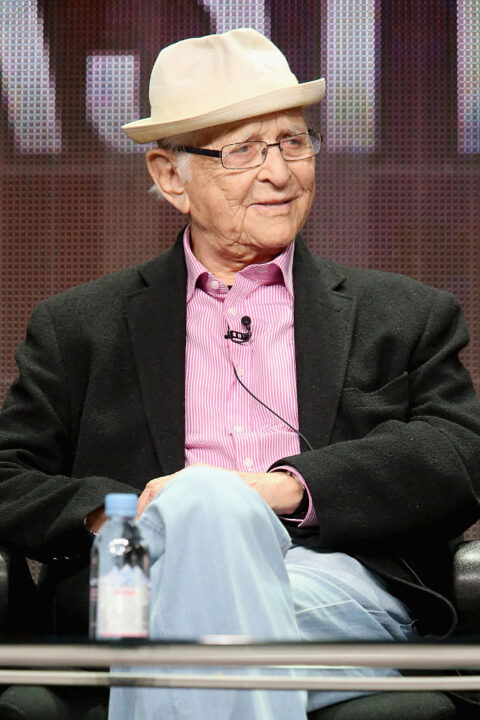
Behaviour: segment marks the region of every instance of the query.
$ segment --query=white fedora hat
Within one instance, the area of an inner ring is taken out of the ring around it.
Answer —
[[[165,48],[159,53],[151,74],[149,94],[152,116],[121,126],[127,135],[136,142],[143,143],[289,108],[311,105],[321,100],[326,89],[323,78],[300,84],[288,65],[286,58],[272,42],[253,29],[243,28],[220,34],[182,40]]]

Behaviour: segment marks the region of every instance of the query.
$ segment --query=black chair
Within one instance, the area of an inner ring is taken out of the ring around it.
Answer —
[[[390,692],[361,697],[334,705],[309,713],[308,720],[480,720],[480,705],[440,692]],[[4,689],[0,696],[0,720],[107,720],[108,691],[100,688],[80,689],[76,688],[36,687],[16,685]],[[28,639],[46,627],[45,618],[48,612],[37,586],[32,580],[25,558],[12,556],[6,551],[0,550],[0,629],[5,635]],[[465,633],[480,634],[480,539],[459,544],[455,551],[453,565],[455,603],[460,619],[460,630]]]

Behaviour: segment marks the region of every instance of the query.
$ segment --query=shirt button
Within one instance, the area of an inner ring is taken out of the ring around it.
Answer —
[[[212,279],[211,284],[212,289],[217,290],[219,287],[219,282],[217,280],[213,280]]]
[[[232,316],[236,316],[238,313],[237,309],[233,307],[230,307],[228,311]]]
[[[250,468],[253,466],[253,461],[252,459],[247,457],[247,458],[244,459],[243,463],[245,467]]]
[[[244,374],[244,370],[242,368],[238,367],[236,369],[238,377],[242,378]]]
[[[238,432],[239,433],[243,432],[243,426],[236,425],[233,429],[234,429],[234,432]]]

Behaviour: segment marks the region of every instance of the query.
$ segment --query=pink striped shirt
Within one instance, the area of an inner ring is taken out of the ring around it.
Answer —
[[[249,395],[235,378],[234,367],[242,381],[252,392],[294,427],[298,429],[298,415],[293,315],[294,299],[292,271],[294,242],[270,263],[251,265],[238,272],[230,290],[198,261],[191,250],[188,227],[183,238],[187,270],[186,368],[185,373],[186,410],[185,421],[185,466],[198,462],[229,469],[254,472],[266,472],[272,463],[282,457],[298,454],[300,450],[299,436]],[[241,319],[244,315],[251,317],[251,339],[242,345],[224,338],[228,329],[245,332]],[[309,508],[304,519],[297,521],[303,526],[318,524],[308,488]],[[292,468],[284,467],[295,473],[305,485],[303,478]]]

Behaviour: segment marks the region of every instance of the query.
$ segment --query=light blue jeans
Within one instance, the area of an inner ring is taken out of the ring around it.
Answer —
[[[353,558],[343,553],[318,553],[292,544],[289,535],[277,517],[258,494],[247,486],[240,477],[224,470],[193,466],[176,475],[145,511],[139,524],[151,551],[152,567],[151,637],[155,639],[194,640],[206,635],[239,635],[258,640],[338,640],[405,641],[415,636],[410,613],[401,602],[388,593],[381,581]],[[115,720],[305,720],[307,711],[344,700],[363,693],[327,692],[277,691],[184,689],[112,688],[108,718]],[[322,669],[312,670],[312,674],[385,675],[398,674],[396,670],[370,668]],[[258,674],[259,670],[232,668],[223,672]],[[294,675],[295,669],[269,669],[263,672]],[[179,672],[174,668],[158,668],[163,672]]]

